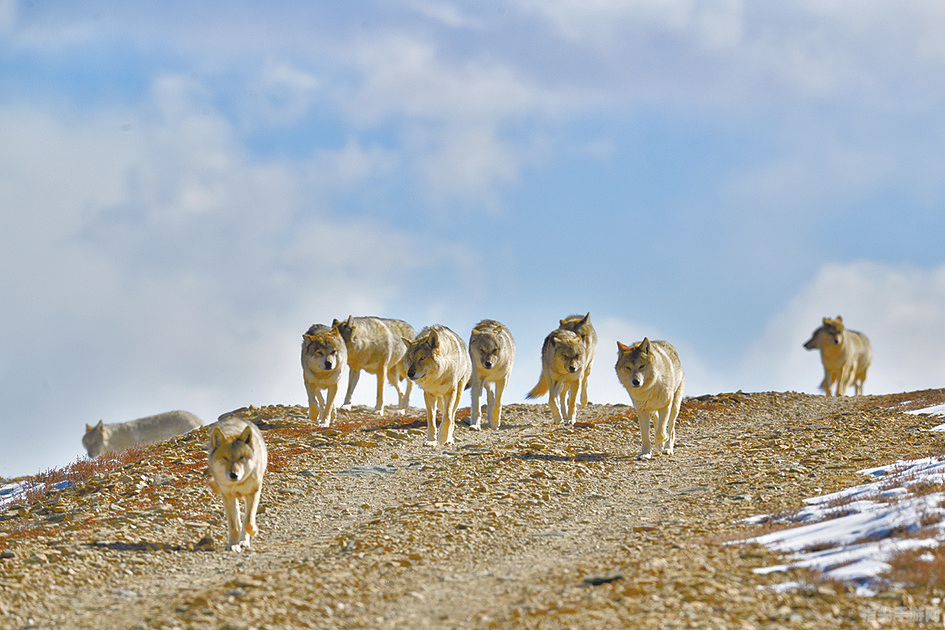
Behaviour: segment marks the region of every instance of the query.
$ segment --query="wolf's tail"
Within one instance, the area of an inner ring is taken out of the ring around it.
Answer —
[[[548,392],[548,385],[546,381],[542,375],[539,381],[526,396],[526,398],[531,399],[540,397]]]

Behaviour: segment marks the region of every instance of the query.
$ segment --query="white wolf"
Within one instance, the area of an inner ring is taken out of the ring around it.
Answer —
[[[445,326],[433,325],[422,330],[414,340],[402,339],[407,347],[403,360],[404,368],[408,377],[419,385],[424,391],[427,416],[427,438],[423,445],[430,446],[452,444],[455,415],[463,391],[471,376],[471,362],[465,342],[454,332]],[[438,404],[443,416],[438,432],[435,424],[436,408]]]
[[[493,320],[483,320],[473,328],[469,342],[469,352],[472,365],[470,429],[477,430],[481,429],[480,412],[480,400],[481,390],[485,388],[487,396],[487,414],[489,425],[494,429],[499,429],[501,422],[501,399],[508,382],[515,357],[516,348],[514,339],[509,330],[505,325]],[[495,391],[491,388],[494,382]]]
[[[82,441],[90,457],[97,457],[107,452],[117,452],[136,445],[160,442],[188,432],[195,428],[203,426],[203,422],[194,414],[184,411],[171,411],[122,423],[105,424],[101,420],[95,426],[87,425]]]
[[[647,459],[651,458],[650,425],[651,414],[658,414],[655,429],[658,455],[664,451],[669,455],[673,455],[675,439],[675,424],[682,402],[684,386],[684,374],[677,350],[669,342],[646,339],[629,347],[618,341],[618,357],[615,367],[618,378],[629,394],[639,417],[642,441],[642,450],[637,459]]]
[[[346,410],[351,408],[351,399],[362,369],[377,376],[377,388],[375,413],[383,414],[383,397],[385,376],[395,388],[399,399],[398,406],[394,414],[404,415],[408,407],[413,384],[408,379],[405,392],[401,392],[400,383],[406,376],[403,370],[402,360],[405,350],[402,338],[413,339],[416,333],[412,326],[400,320],[374,317],[350,317],[344,321],[333,320],[332,327],[338,329],[345,342],[347,349],[347,362],[350,367],[346,397],[341,409]]]

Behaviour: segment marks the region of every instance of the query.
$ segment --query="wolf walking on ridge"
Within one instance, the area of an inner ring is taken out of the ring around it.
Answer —
[[[673,455],[675,440],[675,425],[683,397],[684,383],[684,372],[676,349],[670,342],[646,339],[629,347],[618,341],[618,357],[615,368],[618,378],[630,396],[639,418],[642,442],[642,447],[638,459],[651,459],[650,422],[652,414],[656,414],[655,434],[657,445],[657,455],[665,451],[669,455]]]
[[[492,429],[499,429],[501,422],[501,399],[508,382],[515,357],[516,348],[514,339],[508,328],[502,323],[492,320],[483,320],[473,328],[469,342],[469,351],[472,367],[470,429],[477,430],[481,429],[480,412],[480,400],[481,390],[485,388],[487,396],[487,420]]]
[[[335,400],[344,368],[347,363],[347,347],[337,328],[332,328],[319,324],[313,324],[303,335],[301,357],[303,379],[309,402],[309,418],[320,427],[328,427],[335,416]],[[321,391],[326,389],[324,398]]]
[[[803,346],[809,350],[819,349],[825,373],[824,378],[820,386],[825,392],[826,396],[831,396],[831,387],[836,384],[835,396],[844,396],[851,385],[855,387],[855,394],[862,395],[864,382],[873,357],[870,341],[865,334],[845,328],[840,315],[835,319],[823,318],[821,326],[815,330],[811,337]]]
[[[228,531],[228,542],[226,549],[238,552],[250,548],[251,538],[257,534],[256,516],[268,460],[268,453],[261,431],[253,424],[237,418],[229,417],[212,424],[208,449],[208,464],[213,479],[223,499]],[[241,519],[239,503],[245,504],[245,513]]]
[[[417,383],[424,391],[427,416],[427,435],[424,445],[429,446],[452,444],[455,417],[462,393],[470,379],[472,370],[470,358],[465,342],[453,331],[443,325],[433,325],[422,330],[413,341],[404,337],[403,342],[407,346],[403,359],[403,366],[408,378]],[[435,423],[437,404],[442,412],[442,419],[438,432]]]
[[[349,317],[344,321],[334,320],[331,326],[339,331],[347,348],[347,361],[349,368],[348,386],[344,402],[341,409],[348,410],[352,407],[351,399],[362,369],[377,376],[377,387],[375,413],[382,414],[384,409],[383,398],[385,377],[394,387],[399,397],[398,405],[393,414],[404,415],[408,407],[413,383],[408,379],[405,391],[401,391],[400,382],[406,378],[402,363],[405,349],[402,339],[413,339],[416,333],[413,327],[400,320],[371,317]]]
[[[549,397],[549,405],[553,419],[557,423],[576,424],[576,402],[580,385],[586,368],[587,350],[585,343],[577,333],[560,328],[548,334],[543,342],[542,353],[542,371],[539,381],[527,395],[527,398],[536,398],[548,391]],[[567,417],[563,416],[567,396]]]
[[[86,432],[82,439],[83,444],[89,456],[94,458],[108,452],[116,452],[138,445],[160,442],[188,432],[203,425],[202,420],[195,415],[186,411],[171,411],[122,423],[104,424],[102,420],[93,426],[86,424]]]
[[[559,321],[559,329],[568,330],[578,334],[585,346],[586,351],[585,366],[581,378],[581,406],[586,407],[588,400],[588,381],[596,354],[598,340],[596,331],[590,321],[590,312],[583,316],[573,315]]]

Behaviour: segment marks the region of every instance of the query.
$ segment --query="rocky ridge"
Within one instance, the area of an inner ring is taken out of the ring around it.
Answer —
[[[207,429],[138,450],[130,464],[0,511],[0,628],[597,628],[602,627],[837,628],[870,626],[915,627],[924,621],[907,615],[881,617],[883,611],[914,611],[941,604],[940,584],[894,585],[876,598],[856,597],[847,586],[809,579],[809,588],[780,594],[767,587],[799,574],[756,575],[751,569],[776,563],[779,557],[759,548],[726,544],[759,531],[738,521],[746,516],[797,509],[805,498],[860,483],[859,469],[941,452],[941,435],[928,432],[939,420],[902,412],[944,402],[945,389],[894,395],[831,399],[794,393],[734,393],[686,400],[679,418],[677,454],[638,462],[639,432],[631,406],[588,405],[573,428],[552,425],[547,405],[510,405],[504,410],[502,430],[475,432],[459,427],[456,446],[438,450],[422,446],[425,422],[419,408],[404,417],[377,417],[363,409],[341,414],[331,429],[314,429],[303,406],[248,407],[237,413],[261,426],[271,455],[255,547],[243,555],[221,551],[226,537],[221,502],[209,486],[204,448]]]

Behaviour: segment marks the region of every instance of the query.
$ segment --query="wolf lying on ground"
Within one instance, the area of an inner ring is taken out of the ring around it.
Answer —
[[[579,335],[584,343],[586,351],[584,368],[581,378],[581,406],[585,407],[588,402],[588,381],[596,355],[597,343],[597,333],[590,321],[590,312],[583,316],[573,315],[559,321],[559,329],[569,330]]]
[[[615,368],[618,378],[628,392],[639,417],[642,442],[642,449],[637,459],[651,459],[650,426],[651,414],[658,414],[655,429],[658,455],[664,451],[671,456],[674,452],[675,436],[675,424],[683,398],[684,374],[677,350],[670,343],[658,340],[651,342],[646,338],[641,342],[629,347],[618,341],[618,357]]]
[[[347,360],[347,350],[344,340],[337,329],[314,323],[303,336],[301,355],[303,378],[309,402],[309,418],[320,427],[328,427],[335,416],[334,402]],[[322,389],[326,390],[325,397],[322,396]]]
[[[822,362],[826,374],[820,386],[827,396],[831,396],[831,386],[836,383],[836,396],[844,396],[851,385],[855,386],[855,394],[862,395],[864,382],[873,357],[871,345],[865,334],[844,328],[841,315],[835,319],[823,318],[823,324],[814,331],[811,338],[803,345],[807,350],[820,349]]]
[[[228,542],[226,549],[238,552],[250,548],[251,538],[258,533],[255,518],[261,494],[262,485],[268,462],[267,448],[260,431],[254,424],[232,417],[220,420],[212,426],[208,451],[208,462],[211,474],[222,496],[228,529]],[[245,515],[240,519],[240,501],[245,504]]]
[[[470,379],[472,370],[470,358],[465,342],[454,332],[445,326],[433,325],[422,330],[414,340],[403,338],[406,349],[403,359],[403,366],[408,378],[417,383],[424,391],[427,416],[427,438],[423,445],[430,446],[452,444],[455,415],[463,392]],[[437,432],[435,421],[437,404],[442,412],[442,421]]]
[[[104,453],[121,451],[136,445],[158,442],[186,433],[195,428],[203,426],[203,422],[194,414],[184,411],[171,411],[122,423],[106,424],[101,421],[94,426],[86,424],[86,433],[81,440],[90,457],[98,457]]]
[[[405,350],[402,338],[413,339],[416,333],[412,326],[400,320],[371,317],[349,317],[344,322],[334,320],[332,326],[340,332],[347,348],[347,361],[349,368],[348,386],[345,400],[341,408],[345,410],[350,409],[352,396],[358,381],[361,369],[377,375],[377,388],[375,413],[383,414],[383,397],[385,376],[395,388],[399,398],[398,407],[393,413],[402,415],[406,413],[413,384],[408,380],[405,393],[401,391],[400,383],[406,376],[403,370],[402,360]]]
[[[515,357],[516,348],[514,339],[506,326],[493,320],[483,320],[473,328],[469,342],[469,352],[472,365],[470,429],[477,430],[481,429],[480,412],[480,400],[481,390],[485,388],[487,396],[487,418],[492,429],[499,429],[501,422],[501,399],[509,378]],[[492,383],[496,390],[493,392]]]
[[[542,349],[542,372],[539,381],[527,395],[527,398],[535,398],[549,392],[549,405],[554,422],[575,425],[576,415],[576,401],[580,385],[586,368],[587,350],[585,343],[579,335],[569,330],[559,328],[546,335]],[[567,417],[563,418],[566,396],[568,394]]]

